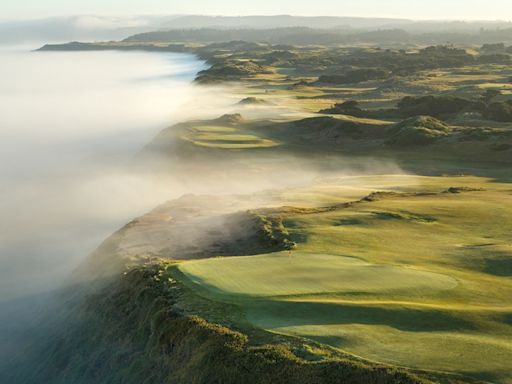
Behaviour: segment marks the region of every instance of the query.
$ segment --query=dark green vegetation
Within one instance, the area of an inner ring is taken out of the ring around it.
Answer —
[[[430,382],[398,370],[381,365],[368,365],[363,362],[311,342],[297,341],[292,338],[277,338],[246,325],[245,329],[233,330],[207,321],[201,316],[212,317],[211,313],[228,323],[238,310],[197,297],[175,280],[177,272],[171,264],[159,263],[143,268],[136,268],[94,293],[78,300],[79,305],[70,305],[62,314],[66,322],[52,331],[53,342],[31,353],[40,354],[40,365],[8,377],[6,382],[51,383],[236,383],[244,382],[259,383],[380,383],[426,384]]]
[[[372,80],[386,79],[392,74],[388,71],[380,69],[369,68],[367,69],[362,69],[350,70],[345,73],[341,75],[331,74],[333,75],[323,75],[319,77],[318,81],[319,83],[336,84],[354,84]]]
[[[448,136],[450,129],[446,124],[432,117],[426,116],[420,116],[408,119],[400,123],[395,125],[387,131],[387,135],[386,144],[394,146],[416,146],[427,145],[442,137]]]
[[[43,47],[47,49],[140,49],[194,53],[211,66],[196,77],[201,86],[234,83],[232,113],[212,120],[182,122],[161,132],[136,159],[155,172],[191,174],[200,173],[213,179],[257,184],[273,177],[287,181],[303,170],[323,176],[300,188],[287,188],[229,197],[187,196],[165,204],[128,224],[97,251],[81,271],[90,277],[116,276],[103,288],[72,309],[86,321],[75,323],[48,349],[57,369],[43,372],[58,383],[85,377],[101,382],[304,382],[349,383],[470,382],[476,380],[511,384],[512,327],[511,245],[512,87],[511,51],[501,31],[482,31],[478,37],[458,36],[458,46],[436,45],[437,37],[394,30],[342,34],[338,31],[286,28],[267,30],[174,30],[138,35],[117,43],[79,44]],[[375,47],[361,42],[386,42]]]
[[[199,73],[196,79],[199,83],[212,83],[218,81],[224,81],[232,78],[235,79],[261,74],[270,74],[274,72],[269,68],[256,63],[252,61],[234,61],[236,62],[220,63],[215,64],[208,69]]]
[[[499,122],[512,122],[512,101],[508,100],[499,102],[492,102],[492,99],[500,95],[499,91],[491,91],[489,90],[482,95],[480,99],[475,101],[455,96],[427,96],[415,97],[407,96],[397,102],[396,108],[383,110],[365,110],[361,109],[357,101],[351,100],[342,103],[336,104],[332,107],[321,111],[322,113],[335,114],[347,114],[359,117],[372,117],[385,116],[389,118],[397,118],[410,117],[422,115],[428,115],[440,118],[449,118],[464,113],[471,113],[478,114],[487,119]]]
[[[512,101],[509,100],[505,102],[499,102],[491,103],[483,112],[483,117],[493,120],[503,122],[512,122]]]
[[[394,44],[398,45],[444,43],[448,41],[463,44],[475,44],[493,42],[512,42],[510,35],[511,28],[508,24],[502,29],[492,29],[476,31],[450,32],[450,25],[442,27],[445,32],[424,32],[420,27],[418,32],[407,31],[407,26],[403,25],[389,26],[389,22],[377,28],[365,26],[353,30],[349,28],[340,28],[343,22],[332,26],[334,18],[330,20],[327,20],[327,25],[332,24],[331,28],[319,21],[315,28],[294,26],[282,27],[288,23],[276,23],[276,27],[272,28],[258,27],[254,28],[240,27],[233,29],[215,28],[219,24],[208,27],[189,29],[174,29],[137,34],[124,40],[126,42],[163,42],[176,41],[194,43],[202,43],[223,42],[240,39],[251,42],[268,42],[274,44],[321,45],[338,45],[373,44],[379,45]],[[371,23],[371,19],[366,20]]]

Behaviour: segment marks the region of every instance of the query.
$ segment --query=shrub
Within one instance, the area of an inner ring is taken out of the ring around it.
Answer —
[[[451,129],[443,122],[430,116],[418,116],[406,120],[391,127],[387,132],[386,144],[392,146],[413,146],[426,145],[431,143],[442,137],[447,136]]]
[[[503,102],[498,102],[492,103],[484,110],[483,115],[485,118],[501,122],[512,122],[512,101],[509,101]]]
[[[421,115],[427,115],[437,117],[442,117],[446,115],[455,114],[465,111],[479,111],[483,108],[479,103],[457,97],[449,96],[433,96],[416,97],[405,97],[398,103],[397,107],[400,115],[405,117],[409,117]]]

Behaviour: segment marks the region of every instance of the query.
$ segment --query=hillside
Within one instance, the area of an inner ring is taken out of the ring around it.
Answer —
[[[241,377],[256,383],[282,382],[355,383],[472,383],[472,378],[507,384],[510,329],[510,275],[507,236],[510,224],[508,184],[472,177],[422,177],[412,185],[408,175],[379,175],[359,177],[344,177],[303,188],[280,191],[273,200],[273,208],[246,209],[248,201],[264,205],[265,195],[216,197],[192,196],[169,202],[126,226],[107,240],[75,275],[75,282],[85,277],[81,286],[61,294],[68,304],[55,310],[59,315],[39,346],[25,355],[26,363],[37,370],[12,370],[23,375],[8,379],[31,383],[44,377],[46,382],[122,382],[174,383],[219,381],[238,384]],[[221,211],[228,221],[235,219],[237,235],[222,225],[217,227]],[[315,206],[300,208],[303,201],[315,201]],[[496,209],[501,211],[499,223],[494,221]],[[206,244],[214,234],[215,248]],[[396,364],[414,369],[392,368]],[[491,359],[479,359],[483,353]],[[286,200],[286,207],[276,204]]]

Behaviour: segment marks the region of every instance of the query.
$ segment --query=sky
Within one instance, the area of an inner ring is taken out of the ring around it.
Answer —
[[[30,19],[56,16],[89,15],[128,16],[158,14],[192,14],[215,15],[257,15],[286,14],[310,16],[318,15],[341,16],[394,17],[418,19],[487,20],[512,20],[512,0],[278,0],[252,0],[248,1],[236,0],[99,0],[0,0],[0,19]]]

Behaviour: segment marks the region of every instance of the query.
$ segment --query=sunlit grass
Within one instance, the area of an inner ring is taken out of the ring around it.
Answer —
[[[297,250],[250,257],[223,258],[184,262],[179,268],[188,278],[187,284],[199,293],[217,301],[234,303],[240,306],[252,324],[274,332],[310,338],[373,360],[422,369],[458,372],[497,382],[508,383],[512,342],[510,318],[512,311],[512,247],[509,234],[512,227],[512,190],[509,185],[478,177],[409,177],[405,176],[386,176],[348,177],[308,189],[287,192],[281,196],[287,203],[316,200],[321,205],[343,201],[343,196],[354,198],[374,189],[421,194],[407,195],[397,194],[328,211],[286,217],[284,223],[292,239],[298,243]],[[460,193],[443,192],[453,186],[470,188]]]

